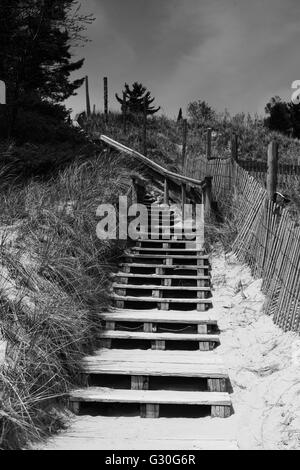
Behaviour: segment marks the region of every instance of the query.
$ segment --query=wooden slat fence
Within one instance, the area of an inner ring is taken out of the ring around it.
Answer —
[[[291,185],[295,186],[295,183],[300,182],[300,166],[296,165],[288,164],[278,164],[278,189],[282,191],[288,191]],[[260,181],[263,186],[266,187],[267,161],[239,160],[239,165],[246,170],[250,174]]]
[[[224,197],[233,199],[236,209],[236,223],[238,234],[233,245],[233,250],[241,261],[249,265],[255,277],[261,277],[263,281],[262,288],[267,297],[266,312],[273,316],[274,322],[285,330],[300,331],[300,227],[293,221],[287,208],[281,208],[269,200],[266,190],[261,183],[244,168],[231,159],[216,159],[208,161],[201,157],[190,162],[187,175],[192,174],[194,178],[202,179],[206,176],[213,175],[213,196],[218,201],[222,201]]]

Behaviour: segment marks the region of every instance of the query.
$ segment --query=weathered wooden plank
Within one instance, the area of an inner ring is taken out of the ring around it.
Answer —
[[[171,333],[153,332],[153,333],[125,331],[117,330],[107,330],[99,333],[99,338],[104,339],[139,339],[143,340],[166,341],[203,341],[219,343],[220,341],[219,335],[192,333]]]
[[[140,375],[145,376],[161,376],[184,377],[217,378],[227,378],[228,375],[225,369],[219,364],[188,364],[188,368],[186,363],[167,363],[139,362],[135,363],[131,362],[119,362],[115,361],[102,363],[98,361],[92,361],[85,358],[82,362],[82,368],[85,373],[107,375],[132,375],[136,376]]]
[[[148,390],[142,389],[124,390],[99,387],[91,387],[86,389],[75,390],[70,393],[70,402],[77,402],[79,401],[84,402],[123,403],[167,404],[198,405],[231,406],[231,401],[228,393],[196,392],[189,392],[166,390]]]
[[[194,299],[178,298],[164,298],[144,297],[124,296],[120,296],[116,294],[111,294],[111,298],[117,301],[130,301],[141,302],[168,303],[201,304],[210,305],[212,304],[212,300],[208,298],[206,299],[192,298]]]
[[[181,311],[173,310],[172,312],[168,312],[153,310],[133,310],[121,309],[116,311],[104,313],[101,313],[101,318],[105,321],[127,321],[146,323],[160,322],[163,323],[178,323],[202,325],[203,329],[197,332],[204,334],[208,332],[205,330],[207,324],[213,325],[217,325],[217,317],[209,311],[199,315],[199,313],[188,311]]]

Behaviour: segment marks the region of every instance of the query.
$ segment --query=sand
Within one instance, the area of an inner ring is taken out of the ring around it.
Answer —
[[[293,333],[285,333],[274,324],[271,317],[265,315],[263,309],[265,298],[261,291],[261,280],[254,280],[248,267],[241,265],[232,254],[226,255],[219,249],[212,255],[213,295],[214,308],[218,316],[221,333],[221,345],[218,352],[229,371],[231,381],[234,415],[227,419],[213,419],[209,417],[193,419],[163,418],[156,420],[144,420],[138,417],[119,417],[83,416],[72,418],[69,429],[37,448],[50,450],[61,449],[113,449],[117,450],[128,449],[134,450],[141,449],[242,449],[278,449],[300,449],[300,337]]]
[[[213,258],[214,305],[218,312],[220,328],[222,332],[219,352],[228,368],[233,390],[232,399],[237,421],[237,440],[240,449],[300,449],[300,337],[294,333],[285,333],[273,323],[272,318],[263,314],[264,296],[261,292],[261,280],[254,280],[248,267],[240,265],[232,254],[226,256],[219,251]]]

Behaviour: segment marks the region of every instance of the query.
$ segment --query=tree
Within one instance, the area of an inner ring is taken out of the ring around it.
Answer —
[[[295,104],[291,102],[289,105],[291,120],[291,122],[293,130],[293,137],[299,139],[300,137],[300,104]]]
[[[196,124],[201,125],[199,126],[206,125],[212,125],[212,124],[216,119],[216,114],[214,110],[204,101],[200,100],[192,102],[188,106],[187,113],[191,120]]]
[[[182,108],[180,108],[179,113],[177,119],[178,124],[183,118],[183,115]]]
[[[121,105],[123,111],[125,106],[130,113],[136,114],[143,113],[146,106],[146,111],[147,115],[153,115],[158,112],[161,108],[160,107],[156,108],[151,105],[155,99],[151,97],[151,92],[146,89],[143,85],[137,82],[134,82],[131,89],[127,83],[125,83],[125,89],[123,93],[126,99],[120,98],[116,93],[116,98]]]
[[[70,80],[71,73],[81,68],[85,60],[72,61],[71,50],[72,44],[80,42],[84,40],[83,32],[87,24],[92,21],[92,17],[80,14],[77,0],[15,0],[0,0],[0,79],[5,81],[7,88],[7,98],[8,104],[19,106],[30,97],[35,100],[45,100],[55,103],[62,102],[69,97],[75,94],[76,90],[82,85],[84,79]]]
[[[283,102],[279,96],[271,97],[271,100],[266,104],[265,111],[268,116],[265,120],[265,126],[271,130],[280,132],[286,135],[292,134],[293,128],[290,105],[289,103]]]

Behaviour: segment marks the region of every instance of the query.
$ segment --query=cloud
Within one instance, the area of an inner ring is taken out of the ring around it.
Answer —
[[[99,104],[101,99],[100,78],[109,74],[112,106],[114,106],[114,92],[120,90],[125,81],[140,80],[149,87],[166,112],[175,115],[179,107],[187,105],[193,99],[204,99],[221,111],[226,107],[233,111],[255,111],[263,109],[265,100],[279,91],[288,97],[291,82],[300,78],[298,73],[297,50],[299,35],[300,1],[294,0],[211,0],[86,0],[84,8],[95,13],[97,20],[88,31],[92,41],[83,51],[86,55],[86,70],[94,87],[94,100]],[[83,93],[69,102],[77,107],[83,104]]]
[[[212,29],[203,23],[199,24],[199,2],[191,1],[189,8],[180,0],[168,0],[164,1],[158,0],[117,0],[103,0],[99,2],[100,12],[106,20],[106,31],[118,37],[121,42],[127,45],[143,73],[149,73],[153,76],[162,76],[170,74],[184,56],[189,53],[212,34]]]
[[[289,96],[292,77],[297,77],[297,65],[293,58],[297,56],[297,45],[299,38],[298,22],[300,9],[298,5],[293,9],[284,7],[283,2],[278,0],[254,0],[250,3],[242,2],[225,1],[221,10],[219,2],[212,2],[206,11],[206,21],[213,24],[217,33],[209,38],[191,53],[183,57],[169,83],[163,87],[162,95],[170,110],[170,103],[174,103],[177,97],[181,98],[180,105],[184,106],[191,100],[200,98],[206,100],[220,111],[226,108],[234,112],[243,111],[255,112],[262,111],[267,100],[279,90],[285,90],[285,96]],[[291,6],[296,2],[288,2]],[[171,111],[176,112],[177,107]]]

